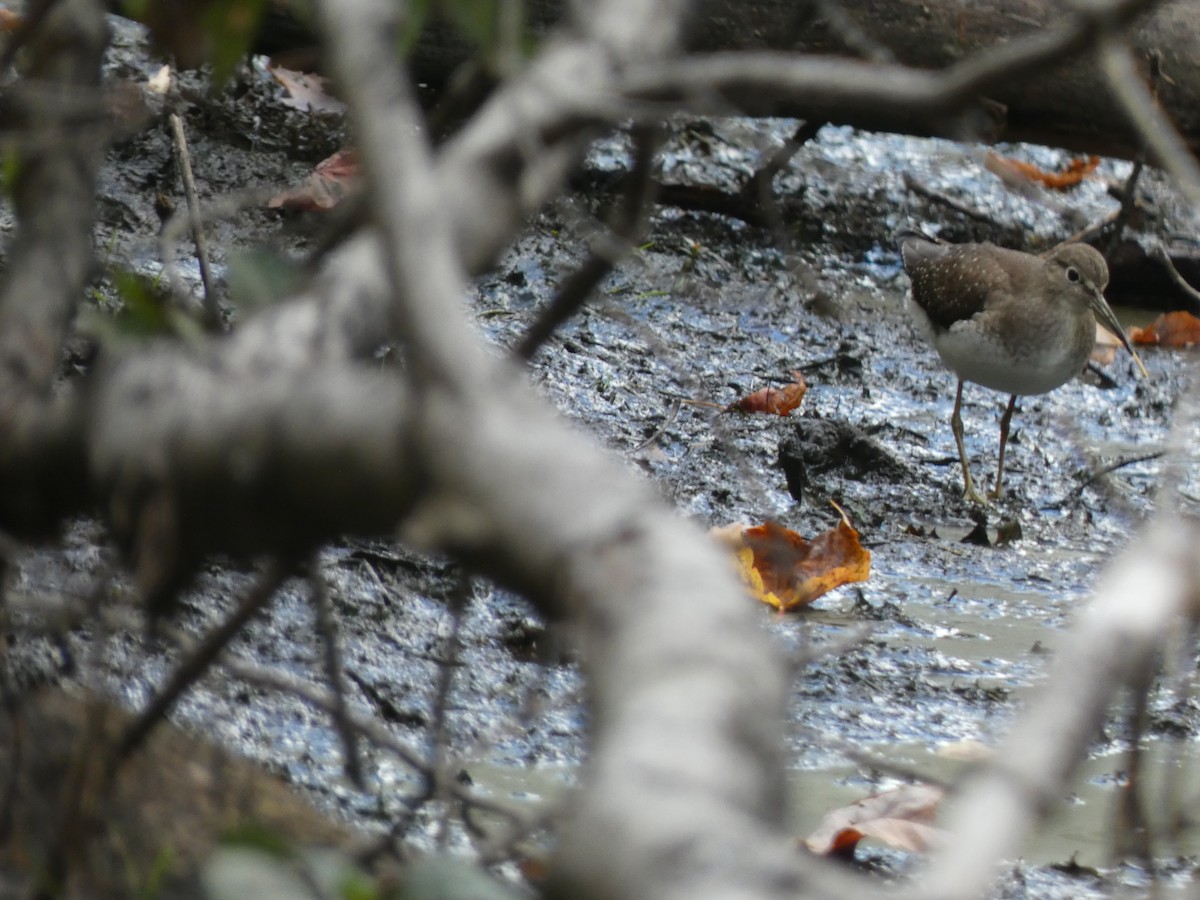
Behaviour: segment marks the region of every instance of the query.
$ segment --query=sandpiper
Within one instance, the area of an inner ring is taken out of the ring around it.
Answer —
[[[1109,279],[1105,258],[1090,246],[1070,242],[1036,255],[983,243],[951,244],[910,229],[898,235],[904,266],[913,282],[909,310],[943,361],[959,378],[951,423],[962,467],[965,499],[984,504],[988,501],[975,489],[964,445],[961,406],[965,380],[1011,395],[1000,423],[999,457],[995,486],[988,496],[994,499],[1001,497],[1005,451],[1012,414],[1018,396],[1045,393],[1064,384],[1082,370],[1094,345],[1096,321],[1117,336],[1146,376],[1146,371],[1102,293]]]

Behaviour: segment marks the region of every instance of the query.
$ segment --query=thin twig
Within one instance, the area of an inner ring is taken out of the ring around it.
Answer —
[[[763,166],[755,172],[743,189],[744,194],[755,196],[756,199],[766,201],[772,196],[771,186],[775,177],[787,166],[795,155],[802,147],[815,138],[826,123],[820,120],[802,121],[794,133],[777,149]]]
[[[993,759],[961,784],[956,804],[941,817],[949,838],[911,885],[893,896],[900,898],[983,896],[994,876],[996,860],[1015,857],[1035,822],[1054,808],[1099,728],[1114,693],[1125,684],[1137,684],[1140,671],[1158,656],[1164,642],[1177,628],[1179,618],[1194,606],[1196,566],[1195,528],[1176,516],[1162,512],[1147,527],[1139,541],[1109,565],[1092,600],[1078,614],[1070,634],[1064,636],[1042,690],[1026,704]]]
[[[105,746],[105,733],[111,707],[94,699],[84,708],[84,721],[62,778],[62,789],[59,795],[53,834],[43,850],[42,873],[63,883],[67,882],[66,873],[77,870],[82,853],[102,817],[113,781],[102,769],[101,758],[93,748]]]
[[[82,848],[102,820],[114,782],[105,768],[103,753],[95,753],[94,748],[108,746],[109,705],[92,698],[84,707],[84,721],[70,760],[59,797],[55,829],[46,846],[46,871],[65,881],[62,873],[71,870],[77,865]],[[112,628],[103,614],[103,603],[113,575],[111,564],[93,578],[90,589],[81,606],[91,630],[85,665],[87,673],[97,672]]]
[[[1117,247],[1137,205],[1136,200],[1137,185],[1144,170],[1145,150],[1143,145],[1133,162],[1130,173],[1122,188],[1120,208],[1115,215],[1107,218],[1107,223],[1111,223],[1112,227],[1107,236],[1104,246],[1105,256],[1111,256]]]
[[[1132,704],[1128,717],[1130,730],[1128,751],[1125,756],[1126,781],[1117,798],[1114,854],[1117,859],[1127,859],[1132,856],[1154,879],[1153,823],[1146,813],[1147,787],[1145,783],[1147,758],[1145,754],[1149,724],[1149,696],[1152,689],[1158,660],[1153,658],[1143,661],[1143,666],[1131,677],[1129,685]]]
[[[519,855],[518,844],[528,836],[537,832],[551,829],[562,817],[564,811],[560,808],[544,809],[522,820],[514,820],[507,832],[493,836],[487,836],[477,848],[480,865],[488,867],[510,860]]]
[[[600,283],[612,270],[629,248],[637,244],[645,232],[649,212],[656,194],[654,175],[656,154],[663,140],[662,127],[639,126],[634,132],[635,148],[632,166],[625,180],[624,195],[618,204],[608,240],[597,243],[585,263],[569,277],[527,331],[514,351],[516,358],[528,361],[553,333],[580,309]]]
[[[1091,472],[1086,478],[1064,497],[1047,505],[1043,509],[1049,510],[1058,509],[1077,499],[1085,489],[1105,476],[1128,466],[1161,458],[1165,455],[1165,451],[1155,451],[1116,461]]]
[[[1111,228],[1118,220],[1120,216],[1120,209],[1086,225],[1065,238],[1062,243],[1090,243],[1107,229]],[[1110,254],[1106,249],[1105,256]]]
[[[299,698],[316,709],[332,715],[338,702],[332,693],[314,686],[285,672],[265,669],[250,662],[234,657],[228,657],[219,661],[219,665],[240,680]],[[428,784],[437,780],[422,752],[398,739],[384,726],[372,719],[361,716],[348,709],[345,716],[346,723],[373,744],[396,757]],[[526,820],[520,811],[500,802],[481,796],[452,780],[447,780],[445,790],[448,798],[504,819],[516,826],[523,826]]]
[[[268,669],[234,655],[227,655],[214,662],[234,677],[244,682],[295,697],[317,710],[334,716],[341,700],[332,693],[283,671]],[[383,724],[356,713],[346,704],[343,709],[344,720],[347,726],[374,745],[393,755],[420,777],[423,783],[432,784],[435,780],[424,753],[397,738]],[[514,823],[522,823],[521,812],[502,803],[474,794],[462,785],[450,780],[445,786],[451,798]],[[102,614],[109,626],[135,632],[145,625],[140,617],[118,609],[105,609]],[[202,652],[203,645],[196,642],[191,636],[167,623],[159,623],[158,627],[185,652],[196,655]]]
[[[432,791],[435,799],[446,800],[446,759],[449,736],[448,717],[456,669],[459,661],[461,627],[470,600],[472,579],[463,573],[459,578],[447,597],[447,606],[451,619],[449,632],[446,638],[442,661],[438,668],[438,678],[432,705],[432,719],[428,731],[427,757],[430,761],[430,771],[433,777]],[[443,802],[437,834],[438,848],[444,851],[448,845],[451,808],[449,803]]]
[[[367,856],[384,851],[398,835],[404,833],[418,810],[433,797],[432,787],[440,781],[423,753],[393,736],[387,728],[373,720],[354,713],[345,702],[345,695],[322,689],[285,672],[270,670],[235,656],[227,655],[214,663],[241,681],[292,696],[327,714],[347,731],[366,740],[396,757],[420,778],[422,790],[405,801],[410,813],[395,823],[382,844],[368,851]],[[529,817],[520,810],[475,793],[450,779],[441,779],[447,801],[453,801],[459,809],[478,810],[507,821],[513,833],[526,831],[531,827]],[[160,622],[158,628],[174,641],[181,651],[195,658],[203,653],[211,638],[200,644],[179,628]],[[140,617],[119,609],[105,609],[99,615],[109,627],[135,632],[145,626]],[[76,603],[72,606],[82,617],[83,605]]]
[[[0,54],[0,73],[6,72],[12,65],[18,52],[29,43],[33,35],[59,0],[38,0],[26,8],[20,17],[15,31],[11,33]]]
[[[24,748],[27,742],[27,727],[22,708],[12,687],[11,680],[7,673],[7,659],[0,657],[0,661],[6,666],[2,681],[3,697],[3,713],[7,719],[10,740],[6,755],[8,768],[0,798],[0,845],[8,845],[13,833],[19,785],[22,783],[25,760]]]
[[[774,191],[774,178],[787,166],[802,147],[817,136],[826,123],[822,118],[802,121],[795,131],[750,178],[742,187],[740,194],[750,208],[758,210],[760,219],[771,228],[781,246],[789,246],[789,234]]]
[[[1108,390],[1116,388],[1120,383],[1111,375],[1098,363],[1094,360],[1089,359],[1086,365],[1086,370],[1098,379],[1099,383],[1099,388],[1103,390]]]
[[[657,440],[675,421],[682,406],[682,402],[679,398],[675,398],[662,424],[651,435],[628,451],[629,454],[636,454]]]
[[[331,716],[342,744],[346,776],[357,790],[366,790],[357,739],[357,733],[348,721],[347,690],[345,674],[337,634],[337,628],[332,615],[328,585],[320,571],[319,561],[315,554],[309,565],[308,577],[312,588],[312,600],[316,619],[317,633],[322,645],[325,675],[335,701]]]
[[[272,561],[237,609],[196,647],[190,656],[177,667],[169,683],[126,730],[109,762],[109,772],[113,775],[123,762],[139,748],[159,721],[163,719],[184,691],[203,675],[229,643],[255,615],[268,604],[286,577],[284,567]]]
[[[1178,288],[1196,303],[1200,304],[1200,291],[1187,282],[1177,268],[1165,247],[1160,241],[1154,245],[1153,254],[1164,266],[1169,276]]]
[[[447,741],[447,715],[455,670],[458,666],[459,640],[463,612],[470,593],[470,579],[463,574],[448,596],[447,603],[452,617],[450,634],[446,638],[446,647],[438,659],[434,660],[438,667],[438,680],[432,701],[432,720],[427,727],[428,737],[423,761],[414,768],[421,776],[421,783],[418,791],[404,799],[405,815],[394,820],[387,833],[369,853],[372,857],[393,845],[397,839],[408,831],[421,809],[433,801],[443,801],[437,832],[437,844],[443,848],[449,840],[449,818],[452,808],[449,800],[462,797],[454,780],[448,777],[445,760]]]
[[[0,642],[0,704],[9,722],[10,745],[8,753],[9,769],[0,798],[0,845],[7,843],[12,833],[14,823],[17,794],[24,757],[25,733],[23,717],[11,673],[7,639]],[[9,615],[9,567],[15,545],[7,535],[0,531],[0,612],[6,619]]]
[[[879,64],[892,64],[897,61],[891,49],[878,41],[849,14],[842,3],[835,0],[812,0],[813,11],[850,51],[867,61]]]
[[[691,406],[722,411],[725,409],[725,405],[714,401],[698,398],[691,397],[677,392],[665,390],[658,392],[665,398],[673,400],[679,403]]]
[[[1178,188],[1194,208],[1200,208],[1200,166],[1175,128],[1156,102],[1153,91],[1143,82],[1131,52],[1123,39],[1110,35],[1100,43],[1099,55],[1111,92],[1151,157],[1174,177]]]
[[[298,698],[318,710],[332,715],[339,702],[332,693],[315,686],[286,672],[264,668],[251,662],[230,655],[217,662],[221,667],[240,680]],[[385,727],[346,708],[345,719],[349,725],[374,744],[388,751],[416,773],[424,776],[428,771],[428,766],[420,751],[395,738]]]
[[[903,176],[906,189],[931,201],[944,206],[955,212],[981,222],[991,225],[995,224],[994,218],[988,214],[956,200],[943,193],[939,192],[920,181],[907,172]]]
[[[1136,194],[1137,186],[1144,168],[1147,150],[1145,140],[1141,139],[1130,173],[1122,188],[1121,205],[1113,221],[1113,226],[1104,245],[1105,255],[1111,255],[1116,249],[1136,207]],[[1149,77],[1149,94],[1157,101],[1162,74],[1161,65],[1161,54],[1153,50],[1149,55],[1150,68]]]
[[[1161,769],[1170,775],[1164,778],[1158,792],[1157,809],[1159,821],[1171,823],[1175,839],[1191,820],[1192,791],[1183,789],[1184,779],[1194,772],[1195,762],[1190,751],[1190,740],[1166,740]],[[1194,705],[1197,695],[1197,675],[1195,663],[1197,647],[1198,624],[1194,609],[1180,630],[1172,652],[1164,654],[1167,683],[1164,689],[1180,706]]]
[[[950,786],[951,782],[943,777],[933,774],[918,767],[887,759],[857,747],[848,741],[831,736],[828,731],[803,726],[796,728],[796,736],[807,740],[824,751],[832,751],[840,754],[858,766],[907,781],[927,784],[946,789]]]
[[[815,136],[826,122],[822,118],[800,123],[797,129],[737,191],[728,191],[706,184],[659,183],[656,188],[658,202],[663,205],[739,219],[750,225],[772,230],[778,242],[785,245],[789,242],[783,214],[773,188],[773,180],[787,165],[801,147]]]
[[[220,308],[212,281],[207,243],[184,127],[181,117],[176,113],[171,113],[169,119],[172,129],[186,200],[191,231],[203,289],[203,306],[208,326],[215,330],[221,326]]]

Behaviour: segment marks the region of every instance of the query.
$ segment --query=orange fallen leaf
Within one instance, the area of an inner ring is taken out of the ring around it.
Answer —
[[[798,407],[807,390],[807,386],[801,372],[797,370],[792,373],[795,381],[780,388],[769,387],[758,390],[728,405],[722,412],[767,413],[782,416],[786,416]]]
[[[791,530],[770,521],[757,527],[731,526],[718,532],[733,546],[740,574],[754,596],[761,601],[784,612],[808,604],[834,588],[848,583],[866,580],[870,570],[870,554],[859,542],[857,532],[852,528],[843,512],[838,526],[809,541]]]
[[[985,159],[986,168],[1005,181],[1014,178],[1018,178],[1037,183],[1054,190],[1065,191],[1076,186],[1099,166],[1099,157],[1094,155],[1070,160],[1061,172],[1048,172],[1035,165],[1000,155],[989,151]]]
[[[319,163],[303,186],[282,191],[267,202],[268,208],[281,208],[305,211],[318,211],[330,209],[338,204],[359,181],[359,166],[356,152],[352,147],[341,150]]]
[[[1130,339],[1133,344],[1144,345],[1155,345],[1175,349],[1188,349],[1200,343],[1200,319],[1185,311],[1175,311],[1160,316],[1144,328],[1134,327],[1130,329]]]
[[[912,852],[923,852],[937,846],[945,838],[945,832],[932,824],[944,795],[943,788],[924,784],[909,784],[873,795],[827,814],[818,827],[803,843],[809,850],[820,855],[852,857],[859,841],[866,837],[873,838],[896,848]]]

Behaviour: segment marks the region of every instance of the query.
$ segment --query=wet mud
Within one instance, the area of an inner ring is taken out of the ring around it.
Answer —
[[[909,321],[903,305],[908,286],[891,235],[908,224],[939,231],[950,240],[985,239],[1029,249],[1044,247],[1117,208],[1105,188],[1127,176],[1128,164],[1104,160],[1098,175],[1071,194],[1030,198],[1010,192],[984,170],[975,151],[946,143],[826,128],[774,181],[781,212],[775,227],[752,227],[734,218],[659,206],[646,241],[614,269],[590,303],[535,355],[529,373],[549,402],[659,490],[665,501],[706,526],[773,519],[808,536],[833,526],[843,508],[873,554],[870,580],[832,592],[796,615],[761,609],[762,624],[797,661],[790,708],[797,834],[812,828],[829,806],[893,782],[890,773],[848,759],[846,746],[943,778],[955,777],[938,748],[1001,735],[1100,572],[1152,512],[1164,462],[1149,458],[1088,481],[1105,464],[1167,448],[1174,405],[1189,378],[1187,357],[1147,351],[1150,380],[1139,380],[1127,355],[1107,366],[1108,388],[1086,374],[1049,395],[1021,399],[1014,419],[1003,501],[982,511],[962,501],[959,465],[949,424],[955,382]],[[451,566],[385,542],[348,539],[320,557],[343,645],[352,703],[418,747],[428,741],[439,663],[452,637],[461,644],[446,735],[464,770],[499,794],[537,801],[566,791],[586,751],[586,713],[568,636],[548,629],[522,600],[477,581],[458,633],[448,606],[460,579]],[[215,671],[183,699],[173,719],[281,773],[331,814],[369,829],[385,829],[404,814],[403,794],[417,788],[414,777],[388,755],[367,752],[368,791],[357,791],[344,777],[340,742],[328,719],[300,702]],[[215,95],[190,75],[186,121],[203,201],[263,196],[299,182],[348,136],[344,121],[289,110],[259,63]],[[586,251],[614,196],[601,189],[567,196],[539,215],[468,298],[479,329],[500,353],[514,346]],[[111,268],[161,273],[155,191],[177,189],[167,128],[156,123],[113,148],[104,174],[97,242]],[[20,647],[23,679],[87,680],[132,708],[146,702],[177,658],[166,643],[138,634],[111,635],[99,653],[80,629],[61,644]],[[676,124],[663,156],[663,179],[737,189],[795,129],[791,122],[721,120]],[[323,684],[312,606],[298,581],[236,642],[233,652],[259,665]],[[85,595],[114,559],[100,525],[80,521],[57,548],[31,548],[14,568],[17,595]],[[266,210],[259,200],[215,221],[208,237],[223,286],[234,254],[259,247],[299,260],[312,247],[313,217]],[[1070,840],[1053,844],[1057,858],[1034,854],[1007,877],[1039,896],[1085,896],[1136,879],[1091,838],[1074,848],[1099,874],[1074,875],[1051,865],[1071,859]],[[231,609],[252,576],[216,559],[186,598],[177,624],[197,636]],[[963,402],[968,449],[976,479],[991,485],[1004,397],[969,385]],[[1122,709],[1114,709],[1110,728],[1096,741],[1083,819],[1108,822],[1127,732]],[[798,412],[786,417],[727,414],[716,408],[799,370],[810,387]],[[1197,705],[1163,687],[1153,706],[1151,733],[1193,754],[1200,723]],[[587,157],[591,183],[603,186],[629,166],[629,139],[620,133],[598,142]],[[154,68],[135,30],[121,30],[110,65],[112,75],[143,80]],[[993,224],[972,220],[907,189],[906,176],[977,207]],[[1000,148],[1053,169],[1065,156],[1042,147]],[[889,873],[910,864],[902,855],[876,848],[866,853]],[[105,312],[121,302],[107,276],[90,302]],[[119,576],[108,590],[115,602],[137,603]],[[176,260],[186,281],[198,279],[186,245]],[[981,524],[989,545],[961,541]],[[1183,495],[1200,495],[1189,471]]]

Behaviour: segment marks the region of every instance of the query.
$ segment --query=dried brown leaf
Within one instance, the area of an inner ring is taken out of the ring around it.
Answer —
[[[719,533],[733,546],[740,574],[753,595],[761,601],[782,611],[788,611],[810,603],[832,589],[847,583],[866,580],[870,570],[870,552],[861,546],[857,532],[851,527],[844,514],[835,528],[808,540],[791,530],[770,521],[758,526],[728,526]]]
[[[319,163],[303,185],[280,192],[268,201],[268,207],[308,211],[327,210],[337,205],[359,182],[359,166],[356,152],[351,148],[345,148]]]
[[[723,412],[764,413],[785,416],[789,414],[799,406],[807,390],[807,386],[800,370],[793,373],[794,382],[781,387],[767,387],[752,393],[726,406]]]
[[[1130,329],[1130,340],[1133,344],[1158,346],[1174,349],[1189,349],[1200,343],[1200,319],[1186,311],[1175,311],[1160,316],[1144,328],[1134,327]]]
[[[937,846],[944,838],[944,832],[932,824],[945,793],[941,787],[923,784],[911,784],[869,796],[850,805],[828,813],[817,828],[804,842],[808,849],[820,855],[852,856],[859,841],[865,837],[873,838],[895,848],[913,852],[924,852]]]

